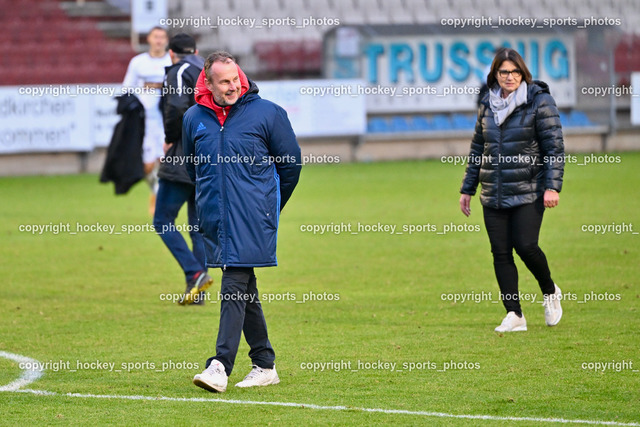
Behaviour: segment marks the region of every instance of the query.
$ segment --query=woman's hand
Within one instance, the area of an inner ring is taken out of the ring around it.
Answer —
[[[462,194],[460,198],[460,208],[463,214],[468,217],[471,214],[470,205],[471,196],[467,194]],[[545,204],[546,202],[546,195],[545,197]]]
[[[557,206],[559,202],[559,195],[556,191],[550,190],[546,190],[544,194],[544,204],[545,208],[552,208]]]

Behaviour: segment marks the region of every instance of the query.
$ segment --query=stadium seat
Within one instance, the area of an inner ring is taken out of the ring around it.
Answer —
[[[573,110],[569,115],[568,119],[570,126],[582,127],[589,126],[593,125],[586,114],[584,112]]]
[[[432,126],[432,130],[436,131],[451,130],[453,126],[448,116],[443,114],[438,114],[433,116],[431,122]]]
[[[394,0],[390,1],[381,2],[383,7],[386,15],[390,17],[392,23],[397,24],[410,24],[415,23],[416,19],[417,19],[412,12],[412,10],[401,0]]]
[[[369,133],[383,133],[390,132],[391,129],[386,119],[378,117],[373,117],[368,120],[367,131]]]
[[[428,131],[432,130],[431,125],[431,124],[427,118],[423,116],[416,115],[411,118],[412,122],[412,126],[414,130],[419,131]]]
[[[410,132],[414,130],[412,125],[412,121],[407,120],[404,116],[392,116],[390,125],[392,132]]]
[[[0,39],[5,47],[5,59],[0,68],[0,84],[57,84],[85,82],[90,78],[94,82],[112,82],[115,66],[120,66],[123,76],[129,60],[134,54],[127,39],[122,40],[108,40],[105,34],[98,29],[97,23],[94,19],[67,16],[57,0],[22,0],[19,7],[15,7],[12,2],[3,2],[12,6],[0,7],[3,11],[0,20],[4,33]],[[88,70],[77,66],[89,62],[93,63],[100,62],[101,66],[90,65]],[[17,72],[25,65],[31,65],[26,72]],[[109,65],[110,72],[104,73],[105,65]],[[125,50],[129,53],[126,57],[120,53]],[[32,66],[36,57],[37,67]]]
[[[365,22],[369,23],[368,18],[371,13],[372,8],[378,9],[374,2],[366,3],[361,3],[359,8],[352,0],[344,0],[336,3],[337,10],[335,12],[336,17],[341,15],[341,23],[346,24],[364,24]],[[323,14],[327,15],[326,8]],[[323,16],[322,14],[317,16]]]
[[[278,42],[278,47],[280,51],[280,55],[281,61],[280,68],[283,72],[296,73],[302,71],[304,64],[304,50],[301,41],[293,40]]]
[[[451,120],[452,128],[458,130],[466,130],[473,129],[476,122],[467,115],[457,113],[452,116]]]
[[[303,48],[303,70],[307,72],[320,73],[322,70],[322,64],[323,46],[322,41],[318,40],[304,40],[302,48]]]
[[[406,0],[407,7],[416,20],[416,23],[423,24],[427,24],[436,22],[436,18],[432,8],[426,1],[422,0]]]
[[[389,23],[390,18],[384,9],[378,8],[378,2],[370,2],[360,9],[361,11],[360,13],[365,15],[366,23],[374,25],[383,25]]]
[[[281,73],[281,53],[277,42],[266,41],[264,42],[258,42],[254,44],[254,50],[259,64],[259,68],[262,72],[275,73]]]

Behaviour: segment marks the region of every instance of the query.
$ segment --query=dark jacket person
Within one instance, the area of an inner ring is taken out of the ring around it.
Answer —
[[[496,331],[501,332],[526,330],[526,321],[522,313],[518,295],[518,275],[512,252],[514,248],[537,280],[544,296],[545,319],[548,326],[555,326],[562,316],[560,290],[552,280],[546,258],[537,243],[544,210],[557,206],[562,185],[564,162],[564,149],[562,131],[558,110],[547,85],[540,81],[534,81],[521,56],[513,49],[501,48],[496,53],[487,81],[490,90],[481,101],[469,155],[469,160],[461,189],[460,207],[465,216],[470,214],[470,199],[476,192],[477,184],[481,185],[480,201],[483,207],[485,225],[490,239],[495,271],[507,315]]]
[[[165,154],[165,158],[179,158],[183,156],[182,139],[182,125],[184,113],[195,104],[194,96],[197,79],[204,65],[204,59],[200,56],[193,53],[182,57],[179,62],[165,68],[166,72],[162,99],[163,121],[166,142],[170,144]],[[179,162],[162,162],[157,176],[176,182],[182,182],[193,185],[184,163]]]
[[[213,283],[213,279],[208,275],[205,265],[204,240],[199,228],[195,205],[195,188],[186,170],[186,160],[184,156],[182,144],[182,118],[188,108],[195,104],[194,94],[197,79],[205,60],[197,55],[196,42],[192,37],[183,32],[170,38],[169,49],[172,65],[166,68],[161,101],[165,139],[164,148],[165,156],[161,158],[159,172],[159,183],[154,216],[154,228],[181,267],[185,276],[186,284],[185,294],[179,304],[203,303],[203,291]],[[187,205],[188,224],[176,224],[175,221],[183,204]],[[182,235],[183,230],[188,232],[192,242],[191,250]]]
[[[226,391],[227,377],[231,374],[242,332],[251,349],[249,354],[254,368],[237,387],[247,387],[274,384],[280,382],[274,364],[275,354],[268,338],[266,324],[259,299],[254,267],[276,266],[276,244],[280,213],[289,199],[298,181],[301,168],[301,152],[286,113],[281,107],[260,97],[255,83],[248,80],[231,55],[225,52],[215,52],[208,57],[197,85],[196,104],[186,112],[183,123],[183,141],[185,154],[194,160],[188,164],[189,174],[196,183],[196,201],[201,230],[205,235],[206,262],[208,267],[221,267],[223,271],[220,295],[220,320],[215,356],[208,359],[204,373],[194,376],[194,384],[210,391]]]

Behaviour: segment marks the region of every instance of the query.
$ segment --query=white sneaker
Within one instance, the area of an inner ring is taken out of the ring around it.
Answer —
[[[242,388],[257,386],[265,386],[269,385],[278,384],[280,381],[274,364],[273,369],[264,369],[257,366],[253,364],[253,368],[247,376],[240,382],[234,386]]]
[[[228,379],[224,367],[221,362],[214,359],[208,367],[200,374],[196,374],[193,379],[193,383],[197,386],[212,392],[225,392],[227,387]]]
[[[555,293],[548,295],[544,295],[543,300],[543,305],[545,313],[545,321],[548,326],[554,326],[558,324],[562,316],[563,312],[561,305],[562,294],[560,288],[554,284],[555,288]]]
[[[518,317],[516,313],[511,311],[507,313],[501,324],[497,327],[495,329],[496,332],[506,332],[527,331],[527,327],[526,322],[524,315],[522,317]]]

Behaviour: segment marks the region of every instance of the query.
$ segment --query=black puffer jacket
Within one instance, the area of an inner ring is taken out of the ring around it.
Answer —
[[[478,182],[482,186],[480,199],[483,206],[500,209],[513,207],[533,202],[542,195],[547,188],[561,192],[564,167],[564,148],[562,130],[558,110],[546,83],[539,81],[534,81],[528,85],[527,103],[516,108],[500,127],[495,124],[493,113],[489,105],[489,94],[487,93],[481,102],[470,151],[469,160],[460,192],[464,194],[475,195]]]

